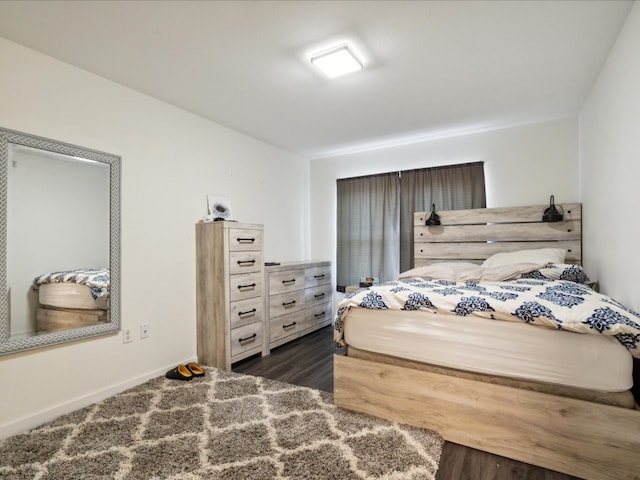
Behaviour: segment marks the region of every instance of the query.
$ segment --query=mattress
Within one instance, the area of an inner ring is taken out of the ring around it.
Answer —
[[[98,298],[97,300],[92,297],[89,287],[80,284],[70,283],[51,283],[39,285],[39,301],[42,305],[61,308],[76,309],[108,309],[108,301],[103,297]]]
[[[558,385],[563,385],[605,392],[627,391],[632,385],[632,358],[627,349],[613,337],[581,334],[556,330],[515,322],[498,321],[479,317],[436,314],[419,311],[386,311],[351,308],[344,321],[344,335],[347,345],[360,349],[392,356],[461,370]]]

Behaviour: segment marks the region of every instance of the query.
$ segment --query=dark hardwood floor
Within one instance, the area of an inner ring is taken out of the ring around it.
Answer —
[[[233,365],[233,371],[267,378],[326,391],[333,393],[333,355],[342,351],[334,347],[332,326],[329,326],[273,350],[268,357],[253,357]],[[449,442],[445,442],[437,475],[435,480],[573,480],[577,478],[455,444]]]
[[[328,326],[317,331],[277,348],[272,350],[270,355],[265,357],[252,357],[233,365],[232,370],[236,372],[249,374],[289,383],[308,387],[333,393],[333,354],[344,352],[334,346],[332,326]]]

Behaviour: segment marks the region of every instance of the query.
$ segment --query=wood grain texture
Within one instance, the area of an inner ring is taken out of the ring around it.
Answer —
[[[487,383],[502,385],[515,388],[528,390],[604,404],[620,407],[633,409],[636,403],[631,391],[609,392],[603,392],[574,387],[499,376],[461,370],[405,359],[383,354],[362,350],[349,346],[348,351],[349,357],[404,367],[451,376],[460,377]]]
[[[457,242],[485,242],[494,241],[499,242],[518,241],[522,242],[547,241],[560,241],[575,240],[580,238],[580,221],[551,222],[499,224],[430,226],[420,226],[414,228],[414,241],[432,243]]]
[[[244,360],[234,365],[233,370],[239,372],[304,386],[333,393],[333,355],[344,353],[344,349],[337,349],[333,341],[333,327],[325,327],[272,350],[271,355],[262,357],[256,356]],[[445,442],[435,480],[578,480],[576,477],[535,466],[450,442]]]
[[[331,316],[332,308],[331,265],[330,261],[292,262],[266,267],[267,284],[266,305],[269,349],[277,347],[329,324],[332,320]]]
[[[262,251],[231,251],[229,254],[229,274],[252,273],[257,273],[261,272],[263,263],[264,263]]]
[[[464,225],[494,223],[514,223],[541,222],[543,213],[549,204],[529,206],[515,207],[485,208],[442,211],[437,212],[443,225]],[[582,218],[581,213],[581,203],[556,204],[556,206],[564,210],[564,216],[565,220],[579,220]],[[414,226],[421,226],[425,224],[425,220],[431,212],[414,212]]]
[[[264,353],[264,296],[263,225],[243,224],[231,222],[196,223],[196,301],[197,323],[197,353],[200,362],[220,368],[230,369],[232,363],[257,353]]]
[[[257,297],[230,303],[230,327],[233,329],[245,325],[258,322],[262,323],[264,319],[264,302],[261,297]]]
[[[225,284],[226,272],[224,265],[225,251],[224,233],[221,222],[217,222],[219,226],[212,224],[196,224],[196,300],[197,322],[197,353],[199,361],[221,368],[225,368],[229,361],[230,353],[226,347],[228,340],[225,331],[225,324],[221,319],[226,317],[225,305],[228,301],[224,289],[219,288],[220,284]]]
[[[475,449],[450,442],[445,442],[438,471],[435,480],[579,480],[577,477],[546,469]]]
[[[50,332],[83,327],[106,322],[108,318],[106,310],[93,310],[69,309],[48,307],[46,308],[36,308],[36,332]]]
[[[309,288],[322,285],[331,285],[331,266],[330,262],[325,262],[315,266],[307,267],[305,270],[305,287]]]
[[[498,385],[491,385],[476,381],[336,355],[334,359],[334,398],[337,406],[436,431],[449,441],[546,468],[588,479],[607,479],[616,480],[640,478],[640,411],[609,406]]]
[[[534,248],[530,242],[513,241],[509,242],[504,241],[491,243],[483,242],[474,242],[434,243],[422,244],[416,248],[415,254],[422,260],[440,261],[445,260],[483,260],[494,254],[504,252],[511,252],[535,248],[561,248],[567,251],[565,259],[566,263],[579,263],[582,256],[581,246],[579,241],[573,240],[568,241],[537,241]]]
[[[423,222],[429,212],[418,212],[414,214],[414,250],[415,266],[421,266],[437,261],[481,261],[498,252],[508,252],[525,249],[548,248],[562,248],[567,251],[566,262],[580,264],[582,259],[581,236],[581,204],[564,204],[559,206],[564,210],[564,220],[559,222],[545,222],[541,220],[543,211],[548,206],[537,206],[460,210],[438,212],[443,225],[426,227]]]
[[[322,285],[314,287],[309,287],[305,289],[305,305],[310,306],[324,304],[331,300],[332,296],[333,289],[331,284],[326,285]]]

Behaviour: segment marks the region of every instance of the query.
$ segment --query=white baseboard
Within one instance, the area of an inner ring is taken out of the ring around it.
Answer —
[[[107,398],[123,391],[141,384],[153,378],[163,375],[177,364],[172,365],[157,369],[136,377],[128,379],[122,382],[101,390],[40,411],[36,413],[2,425],[0,425],[0,440],[25,432],[51,421],[62,415],[67,414],[101,401]],[[197,362],[197,358],[194,357],[179,363]]]

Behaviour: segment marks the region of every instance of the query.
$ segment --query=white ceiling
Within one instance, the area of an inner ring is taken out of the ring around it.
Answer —
[[[547,120],[578,113],[621,28],[633,2],[605,0],[531,1],[33,1],[0,1],[0,36],[307,158],[320,157],[472,131]],[[364,71],[334,80],[325,79],[308,61],[311,54],[346,40],[364,63]]]

